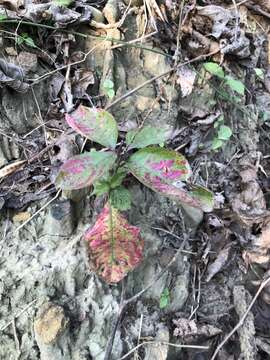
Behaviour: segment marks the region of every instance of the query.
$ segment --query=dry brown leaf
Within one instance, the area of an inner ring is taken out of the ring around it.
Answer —
[[[0,0],[0,5],[1,5],[10,10],[17,11],[20,7],[24,7],[24,1],[22,0]]]
[[[247,265],[251,263],[264,264],[270,261],[270,220],[268,220],[268,223],[262,228],[261,235],[257,237],[255,237],[252,243],[252,249],[250,250],[245,250],[242,255],[244,260],[245,261]]]
[[[219,253],[217,257],[213,263],[208,266],[206,277],[206,282],[209,282],[218,272],[222,271],[223,268],[226,264],[229,257],[230,250],[231,246],[224,248],[219,252]]]
[[[192,69],[187,66],[182,66],[184,67],[180,67],[177,71],[177,83],[180,85],[181,89],[182,97],[184,97],[191,94],[194,84],[196,78],[196,74]]]
[[[7,165],[1,169],[0,170],[0,179],[11,174],[17,170],[22,167],[22,165],[27,161],[25,160],[19,160],[21,161],[17,161],[11,164]]]
[[[22,222],[26,221],[31,217],[31,213],[30,213],[26,211],[22,212],[17,213],[19,214],[14,215],[12,219],[14,223],[17,222]]]
[[[196,336],[210,337],[215,336],[221,333],[221,330],[209,324],[198,324],[194,321],[196,320],[191,320],[184,318],[180,318],[178,319],[174,319],[173,322],[176,327],[174,330],[173,335],[179,337],[184,338],[188,338]]]

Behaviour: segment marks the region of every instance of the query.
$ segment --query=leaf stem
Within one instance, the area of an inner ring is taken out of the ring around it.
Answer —
[[[112,208],[110,201],[110,199],[109,198],[108,205],[109,209],[109,213],[110,231],[111,235],[110,239],[111,255],[111,262],[113,263],[115,261],[114,250],[114,245],[115,241],[114,236],[113,219]]]

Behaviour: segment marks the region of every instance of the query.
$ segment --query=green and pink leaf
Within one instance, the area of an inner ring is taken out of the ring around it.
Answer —
[[[86,152],[82,154],[75,156],[64,163],[61,167],[56,178],[55,183],[57,186],[64,190],[71,190],[80,189],[88,186],[94,183],[94,182],[108,174],[109,171],[113,166],[116,160],[116,154],[113,152],[101,152],[94,151],[90,152]]]
[[[119,213],[119,211],[107,204],[99,216],[94,226],[85,233],[85,238],[88,242],[89,246],[90,258],[92,266],[95,272],[108,283],[116,283],[123,279],[129,271],[133,270],[142,261],[144,243],[140,236],[140,229],[129,224],[125,218]]]
[[[69,114],[66,114],[66,120],[70,127],[72,127],[75,131],[93,141],[107,147],[114,149],[116,145],[118,136],[118,131],[117,124],[113,116],[108,112],[102,109],[91,108],[80,105],[76,110]]]
[[[186,188],[183,182],[187,181],[191,174],[190,166],[184,156],[172,150],[156,147],[150,147],[140,150],[131,156],[128,165],[130,172],[142,183],[146,186],[159,193],[181,202],[190,206],[202,209],[205,211],[210,211],[210,198],[212,194],[203,188],[195,188],[194,192],[189,192]]]

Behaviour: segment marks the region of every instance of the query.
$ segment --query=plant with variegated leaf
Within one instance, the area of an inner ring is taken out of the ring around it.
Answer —
[[[126,135],[126,140],[117,144],[118,136],[118,128],[114,117],[108,112],[102,109],[90,108],[80,105],[76,110],[66,116],[66,121],[75,131],[98,145],[106,147],[98,151],[93,145],[92,151],[83,153],[68,160],[61,166],[55,182],[57,186],[64,190],[73,190],[93,186],[92,195],[101,196],[106,196],[108,201],[93,227],[86,232],[85,237],[89,244],[90,259],[94,270],[107,282],[112,283],[120,281],[127,273],[135,268],[141,262],[143,251],[143,241],[140,236],[140,230],[136,227],[129,224],[120,212],[130,209],[131,203],[130,193],[123,183],[129,172],[142,183],[154,191],[178,201],[184,206],[198,209],[202,211],[211,211],[213,206],[213,198],[212,193],[203,187],[189,183],[191,172],[190,166],[184,156],[173,150],[167,149],[159,145],[165,143],[168,138],[168,131],[164,129],[148,126],[129,131]]]

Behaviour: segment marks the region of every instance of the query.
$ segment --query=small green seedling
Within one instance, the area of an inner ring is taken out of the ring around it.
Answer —
[[[159,146],[160,143],[166,143],[168,132],[161,128],[147,126],[129,131],[126,135],[126,140],[118,143],[119,136],[117,123],[114,118],[109,112],[102,109],[91,108],[80,105],[76,110],[66,116],[67,123],[79,134],[92,141],[96,146],[89,152],[85,152],[66,161],[61,167],[55,181],[56,185],[63,190],[75,190],[93,186],[92,195],[103,197],[108,201],[93,227],[86,232],[85,237],[89,244],[89,250],[93,268],[108,283],[118,282],[140,263],[143,256],[143,241],[140,235],[140,229],[129,224],[120,211],[127,211],[131,206],[131,195],[125,183],[127,175],[131,174],[145,186],[184,205],[205,211],[211,211],[213,207],[213,194],[203,187],[190,183],[191,171],[189,164],[186,158],[176,151]]]
[[[257,77],[261,80],[264,80],[264,70],[260,68],[254,68],[255,73]]]
[[[170,299],[170,293],[168,288],[165,288],[162,293],[160,297],[159,305],[160,309],[164,309],[165,308],[169,305]]]
[[[225,75],[224,71],[222,67],[216,63],[212,62],[208,62],[203,64],[204,67],[206,71],[224,81],[225,85],[227,85],[231,90],[240,95],[244,95],[245,91],[245,87],[243,83],[239,80],[232,78],[231,76]]]
[[[212,145],[212,149],[215,150],[219,149],[220,148],[229,140],[232,135],[232,131],[231,128],[225,125],[224,124],[224,117],[222,116],[220,116],[216,121],[214,125],[214,127],[216,130],[216,135],[213,140]]]
[[[70,6],[74,1],[75,0],[53,0],[53,3],[59,6],[66,7]]]
[[[111,80],[107,79],[103,82],[102,87],[102,88],[106,96],[108,96],[109,99],[112,99],[115,95],[114,87],[114,83]]]
[[[36,48],[36,46],[33,39],[26,33],[22,33],[22,34],[17,36],[16,39],[17,46],[18,45],[24,44],[34,48]]]

